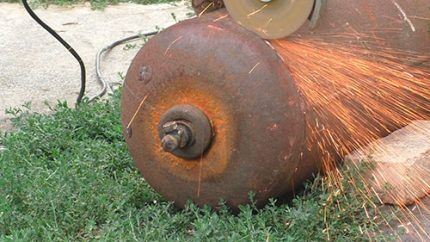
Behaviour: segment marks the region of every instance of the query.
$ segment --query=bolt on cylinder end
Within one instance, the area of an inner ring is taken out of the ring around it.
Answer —
[[[164,151],[168,152],[172,152],[179,148],[179,140],[177,136],[173,135],[165,135],[161,141],[162,147]]]

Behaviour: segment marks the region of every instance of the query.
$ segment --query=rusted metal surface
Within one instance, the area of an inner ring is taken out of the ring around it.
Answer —
[[[430,68],[430,1],[426,0],[382,0],[378,1],[330,0],[325,0],[317,21],[304,26],[289,38],[300,38],[300,40],[315,40],[321,43],[328,43],[357,49],[368,50],[362,57],[372,61],[374,53],[387,53],[387,59],[390,54],[395,61],[409,66]],[[370,116],[368,120],[369,126],[376,127],[380,130],[380,137],[386,136],[391,132],[403,127],[403,125],[388,123],[379,123]],[[430,110],[416,106],[413,103],[405,104],[425,116],[430,117]],[[352,108],[364,110],[364,106],[352,107]],[[417,96],[418,100],[424,97]],[[311,115],[310,111],[307,115]]]
[[[430,51],[430,1],[426,0],[380,0],[376,1],[336,0],[325,0],[318,22],[305,25],[292,37],[296,37],[304,39],[311,38],[318,38],[319,40],[331,43],[342,43],[346,45],[358,45],[364,48],[373,49],[387,48],[393,50],[414,52],[418,55],[429,55]],[[408,63],[410,60],[404,59],[405,63],[413,65],[418,65],[421,63]],[[426,62],[430,62],[428,58],[423,57],[421,64]]]
[[[223,0],[192,0],[192,6],[196,14],[198,15],[211,12],[216,10],[219,9],[224,8],[224,4]]]
[[[360,51],[363,59],[374,60],[375,56],[382,53],[396,62],[410,66],[430,69],[430,20],[430,2],[425,0],[407,1],[408,0],[352,1],[328,0],[320,13],[320,17],[314,26],[305,26],[297,33],[289,37],[315,43],[328,44],[335,46],[344,47]],[[386,136],[392,132],[403,127],[408,124],[394,119],[378,120],[373,115],[366,115],[366,101],[357,99],[354,105],[349,108],[364,114],[361,121],[366,123],[362,128],[367,128],[380,137]],[[422,117],[430,118],[430,112],[428,102],[423,95],[412,98],[411,94],[411,101],[403,104],[406,109],[413,110]],[[304,152],[304,161],[321,160],[322,155],[314,151],[319,149],[317,142],[308,142],[310,152]],[[311,123],[321,118],[319,114],[315,113],[310,107],[306,107],[307,119],[309,124],[307,134],[311,133],[311,129],[315,129],[316,125]],[[345,154],[341,154],[334,146],[326,148],[325,152],[328,156],[335,157],[340,161]],[[351,139],[351,134],[346,132],[336,133],[345,140]],[[355,139],[361,143],[374,141],[364,139],[364,135]],[[357,147],[351,146],[343,147],[349,150]],[[416,103],[428,103],[421,106]],[[334,124],[340,120],[333,120]]]
[[[315,171],[317,167],[304,165],[299,162],[305,139],[304,115],[301,110],[301,101],[295,86],[277,53],[263,40],[235,23],[222,11],[204,15],[200,18],[185,21],[165,30],[150,40],[136,56],[127,74],[123,93],[122,104],[123,113],[122,118],[130,151],[145,179],[168,200],[175,201],[176,205],[183,206],[187,200],[192,200],[200,205],[206,204],[217,206],[221,198],[233,207],[249,202],[248,193],[252,191],[256,193],[257,204],[262,205],[271,197],[276,197],[289,192]],[[175,105],[191,105],[202,111],[212,123],[214,136],[210,147],[203,155],[193,160],[183,159],[163,150],[160,143],[158,127],[163,115]],[[141,81],[141,69],[152,69],[151,80],[146,83]],[[307,168],[300,176],[296,173],[298,166]]]

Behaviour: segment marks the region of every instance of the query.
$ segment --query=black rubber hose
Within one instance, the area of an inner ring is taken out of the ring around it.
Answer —
[[[51,28],[40,19],[33,11],[30,7],[27,1],[28,0],[22,0],[22,2],[26,10],[31,17],[42,27],[47,31],[63,45],[75,58],[79,63],[81,72],[81,86],[79,94],[77,98],[77,106],[81,103],[83,98],[85,94],[86,82],[86,71],[85,66],[82,60],[82,59],[76,51],[63,39]]]

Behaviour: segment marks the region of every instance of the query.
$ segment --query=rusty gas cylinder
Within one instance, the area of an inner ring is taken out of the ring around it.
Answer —
[[[201,17],[185,21],[163,31],[152,39],[142,48],[133,61],[127,74],[122,97],[122,118],[125,129],[127,143],[138,167],[149,184],[169,200],[182,207],[189,199],[200,205],[207,204],[214,206],[222,199],[233,207],[249,202],[248,192],[256,192],[256,203],[262,205],[271,197],[276,197],[289,192],[308,177],[299,177],[292,181],[304,145],[305,133],[304,120],[299,96],[293,82],[276,52],[263,39],[241,27],[229,18],[218,18],[227,14],[223,11],[206,14]],[[142,82],[142,68],[152,70],[150,81]],[[310,167],[306,174],[310,176],[318,167]]]
[[[167,199],[182,208],[189,199],[199,205],[207,204],[216,207],[222,199],[233,208],[249,202],[249,193],[254,192],[257,205],[264,205],[269,198],[291,193],[321,168],[318,150],[307,147],[306,105],[288,69],[277,51],[265,40],[234,22],[224,10],[219,10],[177,24],[154,36],[139,52],[131,64],[124,84],[122,100],[122,120],[127,144],[140,171],[150,185]],[[292,38],[317,38],[322,41],[366,46],[371,49],[381,47],[375,40],[382,41],[383,47],[419,53],[430,53],[430,35],[428,31],[429,5],[428,0],[416,0],[421,6],[413,6],[405,0],[363,1],[326,0],[310,17],[309,23],[304,25]],[[344,36],[353,36],[358,33],[363,33],[353,38],[338,38]],[[429,60],[423,59],[420,65],[427,65]],[[379,33],[377,29],[384,29],[387,33]]]

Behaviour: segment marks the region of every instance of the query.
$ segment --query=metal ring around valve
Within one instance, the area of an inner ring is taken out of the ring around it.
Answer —
[[[158,128],[160,140],[165,151],[169,152],[176,156],[186,159],[195,159],[203,155],[211,143],[212,135],[212,129],[210,121],[204,113],[199,109],[191,105],[177,105],[168,110],[161,118]]]

